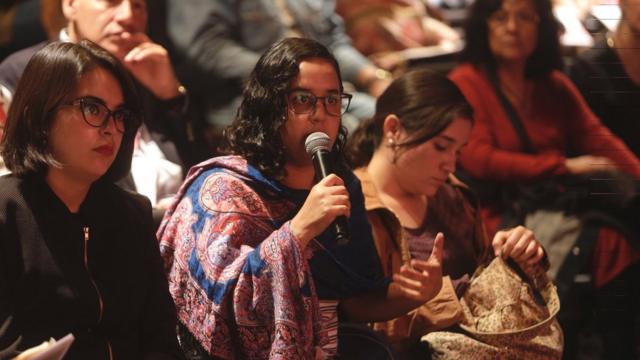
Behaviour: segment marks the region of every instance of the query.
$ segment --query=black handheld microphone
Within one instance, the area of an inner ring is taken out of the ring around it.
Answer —
[[[330,139],[328,135],[322,132],[315,132],[309,135],[308,135],[305,141],[305,148],[307,153],[311,158],[314,164],[316,178],[316,182],[334,172],[331,163],[329,156],[330,150]],[[341,215],[335,218],[333,224],[336,234],[336,240],[339,245],[343,245],[349,243],[349,234],[348,223],[346,217]]]

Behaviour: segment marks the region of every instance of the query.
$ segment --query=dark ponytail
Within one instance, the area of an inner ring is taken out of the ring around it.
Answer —
[[[428,70],[420,69],[408,72],[392,82],[379,98],[376,105],[376,112],[374,117],[361,123],[350,137],[347,145],[346,158],[352,168],[366,166],[381,143],[383,138],[383,128],[386,117],[391,114],[396,115],[408,136],[404,141],[396,145],[401,148],[410,148],[421,144],[437,135],[447,127],[457,116],[471,120],[473,115],[472,108],[456,85],[444,75]]]
[[[376,118],[369,118],[362,122],[349,138],[345,154],[347,162],[353,169],[367,165],[373,154],[379,145],[382,130],[377,125]]]

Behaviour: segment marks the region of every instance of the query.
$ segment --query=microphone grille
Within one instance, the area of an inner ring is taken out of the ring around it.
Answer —
[[[330,139],[328,135],[322,132],[315,132],[309,135],[308,135],[305,141],[305,149],[308,155],[313,156],[313,154],[319,150],[324,150],[328,152],[330,151]]]

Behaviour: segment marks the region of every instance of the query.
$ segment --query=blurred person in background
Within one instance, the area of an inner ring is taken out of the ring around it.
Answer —
[[[58,32],[66,22],[60,8],[60,0],[31,0],[27,1],[5,1],[0,6],[0,61],[17,50],[28,47],[47,39],[57,39]],[[0,84],[0,139],[1,139],[12,94],[10,90]],[[0,175],[8,172],[0,156]]]
[[[344,19],[346,31],[353,41],[354,47],[374,61],[377,65],[386,69],[399,70],[406,66],[407,59],[402,55],[401,51],[407,49],[434,46],[452,50],[457,48],[460,42],[460,37],[456,31],[450,27],[441,19],[436,17],[436,13],[421,0],[338,0],[336,12]]]
[[[374,113],[375,99],[389,83],[392,77],[389,72],[376,66],[352,46],[351,40],[344,31],[343,21],[335,12],[335,2],[331,0],[241,0],[221,1],[167,0],[168,33],[179,58],[185,81],[199,96],[196,100],[210,129],[211,142],[220,141],[221,130],[232,122],[241,101],[242,90],[259,57],[270,45],[286,37],[303,37],[313,39],[321,43],[334,53],[340,65],[343,79],[356,87],[349,111],[342,119],[348,129],[354,129],[360,119],[369,117]]]
[[[16,51],[48,39],[46,28],[43,23],[44,16],[42,16],[45,5],[51,2],[46,0],[5,0],[0,5],[0,61],[10,54]]]
[[[595,313],[599,330],[604,336],[606,358],[629,358],[638,339],[634,323],[638,295],[636,274],[640,261],[636,219],[638,202],[634,181],[640,177],[640,160],[592,112],[572,82],[557,70],[562,67],[557,23],[548,0],[477,0],[471,8],[465,29],[466,43],[461,55],[463,62],[449,76],[460,88],[474,109],[476,123],[471,133],[468,146],[461,153],[461,167],[475,181],[476,190],[481,194],[482,212],[490,234],[503,227],[521,223],[534,230],[538,239],[549,252],[552,275],[556,280],[563,305],[559,317],[567,336],[566,350],[569,357],[574,356],[577,340],[574,327]],[[585,273],[588,295],[573,295],[574,304],[568,294],[575,289],[574,276]],[[593,308],[578,309],[588,304],[587,299],[593,299]],[[577,313],[575,321],[568,320]]]
[[[633,0],[621,0],[619,4],[622,16],[616,30],[607,34],[590,49],[580,54],[571,65],[568,72],[571,78],[578,88],[593,111],[614,134],[622,139],[636,156],[640,156],[640,99],[640,3]]]

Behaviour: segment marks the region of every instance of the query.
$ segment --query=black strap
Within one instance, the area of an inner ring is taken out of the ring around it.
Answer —
[[[561,302],[565,300],[570,291],[574,286],[574,280],[575,276],[583,271],[591,258],[598,238],[600,225],[592,222],[584,222],[579,235],[574,244],[561,265],[555,280],[558,295]]]
[[[516,110],[501,90],[495,70],[487,68],[486,74],[487,73],[491,84],[495,91],[516,132],[524,148],[524,151],[529,154],[536,154],[537,152],[530,139]]]

